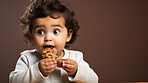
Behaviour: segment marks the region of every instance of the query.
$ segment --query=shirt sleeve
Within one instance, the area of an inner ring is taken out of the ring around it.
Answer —
[[[88,63],[83,60],[83,55],[81,52],[79,56],[78,54],[79,58],[79,61],[77,62],[78,64],[78,69],[76,74],[74,78],[73,77],[69,77],[67,78],[71,81],[74,81],[80,83],[98,83],[98,79],[99,79],[96,73],[89,67]]]
[[[9,78],[9,83],[35,83],[39,81],[40,80],[44,79],[45,78],[41,73],[39,70],[38,66],[38,62],[33,65],[29,66],[28,67],[29,61],[28,63],[27,57],[26,57],[23,55],[18,59],[15,70],[10,73]]]

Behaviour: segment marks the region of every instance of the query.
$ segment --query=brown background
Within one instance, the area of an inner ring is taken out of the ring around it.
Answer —
[[[70,6],[74,9],[76,14],[76,18],[78,19],[81,26],[79,33],[80,36],[70,49],[73,49],[83,51],[85,59],[90,65],[98,75],[100,79],[100,83],[124,82],[127,81],[148,81],[148,0],[67,0],[69,6]],[[26,49],[30,49],[30,47],[23,43],[23,39],[20,37],[19,26],[19,18],[22,14],[24,12],[25,8],[29,2],[29,0],[0,0],[0,50],[1,54],[0,63],[0,83],[8,83],[8,77],[10,72],[14,69],[16,62],[19,57],[19,53]]]

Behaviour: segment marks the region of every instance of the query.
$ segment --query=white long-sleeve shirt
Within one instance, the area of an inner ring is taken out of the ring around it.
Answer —
[[[35,49],[33,50],[27,50],[21,53],[21,55],[17,62],[15,69],[15,70],[10,73],[9,78],[9,82],[12,83],[76,83],[98,83],[98,77],[96,73],[89,67],[88,63],[87,63],[83,60],[83,56],[82,52],[69,50],[64,49],[64,51],[65,55],[64,55],[63,59],[71,59],[75,60],[78,64],[78,69],[76,74],[74,78],[69,76],[68,75],[66,71],[61,68],[55,67],[55,70],[46,77],[43,76],[39,69],[38,64],[41,59],[41,54],[39,54]]]

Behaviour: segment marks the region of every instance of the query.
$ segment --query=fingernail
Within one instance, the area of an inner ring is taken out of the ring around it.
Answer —
[[[57,64],[54,65],[57,66]]]
[[[57,63],[56,59],[55,61],[54,59],[54,63]]]
[[[66,64],[62,63],[62,67],[63,66]]]
[[[65,61],[61,62],[64,64],[65,64]]]

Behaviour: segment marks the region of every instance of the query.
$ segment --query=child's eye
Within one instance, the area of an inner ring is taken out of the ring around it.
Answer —
[[[59,34],[60,32],[61,31],[56,29],[52,32],[55,34]]]
[[[43,35],[44,33],[44,31],[42,30],[38,30],[37,33],[39,35]]]

